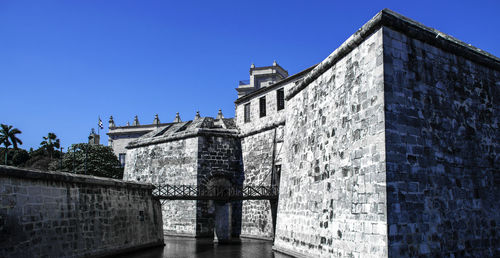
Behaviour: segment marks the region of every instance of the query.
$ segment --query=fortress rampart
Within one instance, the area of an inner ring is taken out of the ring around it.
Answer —
[[[122,253],[142,248],[163,245],[163,235],[160,202],[152,196],[152,186],[138,183],[131,183],[118,180],[60,172],[49,172],[33,171],[0,165],[0,257],[97,257]]]

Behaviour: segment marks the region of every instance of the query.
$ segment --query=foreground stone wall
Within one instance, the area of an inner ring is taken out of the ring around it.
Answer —
[[[143,184],[126,183],[120,180],[109,179],[58,172],[44,172],[24,170],[0,165],[0,257],[82,257],[108,255],[150,246],[163,245],[163,238],[160,202],[152,198],[152,186]]]
[[[387,240],[385,174],[384,95],[382,39],[382,30],[378,30],[333,65],[287,102],[284,147],[283,170],[281,180],[275,246],[277,250],[304,256],[380,257],[387,255]]]
[[[131,181],[145,182],[154,184],[189,185],[197,185],[197,171],[198,139],[195,137],[184,139],[140,147],[127,150],[127,161],[124,173],[124,180]],[[196,236],[197,201],[191,200],[164,200],[162,205],[163,223],[163,227],[166,233],[170,234]]]
[[[389,255],[394,256],[414,256],[423,255],[488,257],[500,253],[500,191],[498,187],[500,182],[500,79],[499,62],[488,60],[496,69],[461,56],[467,51],[454,54],[445,49],[436,47],[388,28],[384,28],[384,44],[387,156],[387,175],[389,240]]]

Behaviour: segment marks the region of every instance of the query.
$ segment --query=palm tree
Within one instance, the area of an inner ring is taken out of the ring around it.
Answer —
[[[56,149],[60,148],[60,141],[54,133],[48,133],[48,136],[44,136],[43,139],[45,140],[41,142],[40,145],[44,148],[46,149],[50,156],[50,159],[52,159],[52,154],[54,151],[54,149]]]
[[[22,145],[22,141],[18,138],[17,138],[16,134],[21,134],[22,132],[18,129],[10,125],[1,124],[0,133],[0,144],[3,144],[5,147],[5,165],[7,165],[7,155],[8,147],[12,144],[15,149],[17,149],[17,145],[18,143]]]
[[[13,126],[9,126],[4,124],[1,124],[0,135],[0,142],[1,140],[3,144],[5,142],[3,141],[8,141],[10,138],[12,146],[17,149],[18,143],[22,145],[22,141],[18,138],[17,138],[16,134],[21,134],[22,132],[17,128],[13,128]]]

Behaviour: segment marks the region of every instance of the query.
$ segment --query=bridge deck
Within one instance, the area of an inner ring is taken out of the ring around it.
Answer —
[[[153,193],[158,198],[164,200],[210,200],[223,201],[246,200],[278,200],[278,186],[249,186],[241,187],[201,187],[190,185],[157,185]]]

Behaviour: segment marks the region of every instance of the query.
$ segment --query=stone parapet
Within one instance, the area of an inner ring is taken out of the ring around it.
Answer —
[[[449,35],[410,19],[388,9],[384,9],[378,13],[355,33],[351,36],[339,47],[323,61],[316,66],[312,71],[307,74],[304,78],[297,86],[290,90],[286,98],[288,100],[292,98],[337,62],[357,47],[374,32],[384,26],[403,33],[411,37],[432,45],[454,54],[494,69],[500,69],[500,59],[492,54],[461,41]]]
[[[159,245],[163,245],[163,236],[160,201],[152,196],[152,186],[147,184],[139,184],[110,179],[59,172],[44,172],[0,166],[0,257],[102,257]]]
[[[116,179],[99,177],[88,175],[76,174],[67,172],[47,171],[41,171],[15,167],[9,166],[0,165],[0,177],[9,177],[25,179],[38,180],[44,180],[52,182],[78,183],[83,184],[106,186],[122,187],[152,190],[155,187],[151,184],[144,183],[138,182],[129,182],[121,180]]]

